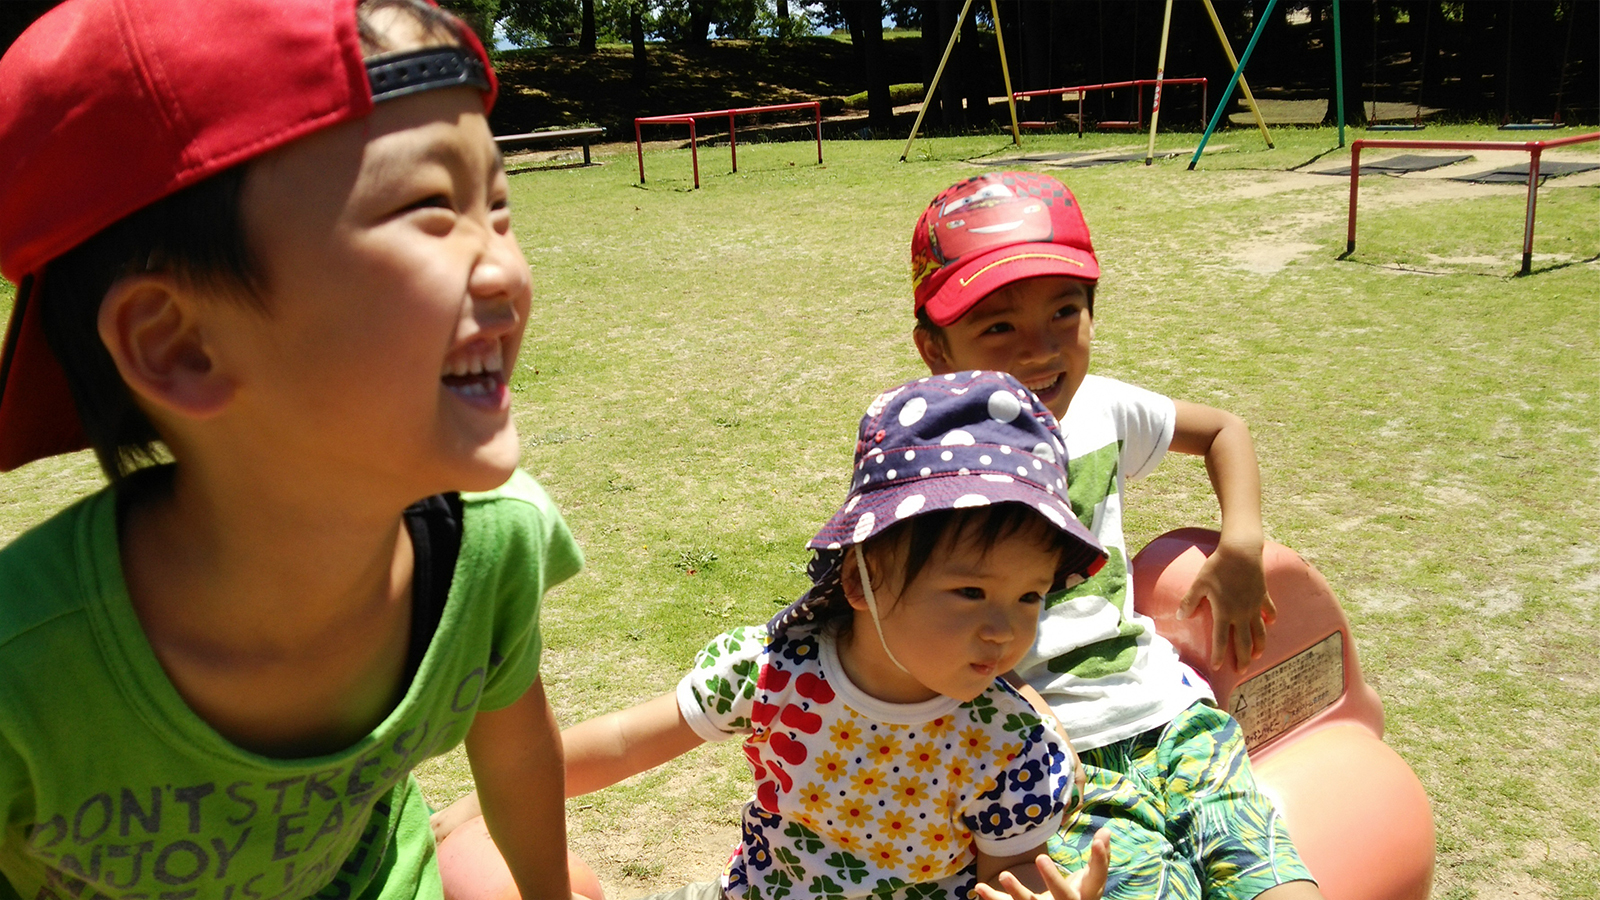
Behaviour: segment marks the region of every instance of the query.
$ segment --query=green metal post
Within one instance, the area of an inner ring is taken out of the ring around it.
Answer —
[[[1211,135],[1227,112],[1232,95],[1242,76],[1255,47],[1266,25],[1271,19],[1277,0],[1270,0],[1228,84],[1217,103],[1212,117],[1188,166],[1189,171],[1194,169]]]
[[[1342,32],[1339,9],[1339,0],[1332,0],[1332,8],[1334,35],[1334,44],[1336,75],[1336,97],[1338,132],[1338,147],[1345,147],[1345,122],[1344,91],[1342,71]]]

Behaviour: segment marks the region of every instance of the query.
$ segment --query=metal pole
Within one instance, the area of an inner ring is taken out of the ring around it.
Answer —
[[[1239,83],[1242,94],[1266,143],[1268,149],[1274,149],[1274,144],[1246,79],[1241,76]],[[1212,0],[1203,0],[1207,12],[1231,66],[1235,71],[1240,67],[1227,36],[1212,4]],[[1206,118],[1204,108],[1205,102],[1203,87],[1203,104],[1201,117],[1202,125]]]
[[[1531,273],[1531,260],[1540,160],[1542,147],[1536,143],[1531,150],[1529,169],[1524,238],[1521,270],[1519,274],[1525,277]]]
[[[1014,145],[1020,147],[1020,132],[1015,105],[1015,100],[1010,79],[1007,59],[1001,29],[997,0],[990,0],[991,9],[995,26],[995,30],[1005,89],[1010,115]]]
[[[811,101],[811,110],[816,116],[816,165],[822,165],[822,106],[821,102]]]
[[[697,140],[695,120],[691,117],[688,121],[690,132],[691,151],[694,176],[694,185],[695,189],[699,189],[700,185],[700,180],[698,171]]]
[[[1349,205],[1347,227],[1347,246],[1345,257],[1354,253],[1355,243],[1359,166],[1359,159],[1363,141],[1357,140],[1352,144],[1352,154],[1350,174]]]
[[[1165,59],[1167,51],[1173,0],[1167,0],[1165,8],[1155,84],[1152,112],[1152,121],[1146,155],[1144,162],[1146,166],[1152,165],[1155,140],[1160,110]],[[1141,91],[1141,112],[1142,110],[1142,89]]]
[[[1221,97],[1218,105],[1188,167],[1193,170],[1204,149],[1209,138],[1220,122],[1226,110],[1234,89],[1240,80],[1261,35],[1270,18],[1278,0],[1268,0],[1265,11],[1252,36],[1239,63]]]
[[[642,153],[642,142],[640,128],[640,124],[636,118],[635,122],[636,142],[636,150],[638,155],[639,179],[641,184],[645,183],[644,171]]]
[[[1344,92],[1344,88],[1342,72],[1342,32],[1339,0],[1332,0],[1335,63],[1336,71],[1336,96],[1338,135],[1338,146],[1345,147]]]
[[[960,35],[962,24],[974,0],[966,0],[955,22],[955,27],[920,108],[910,136],[899,160],[906,161],[911,146],[919,130],[930,100],[934,95],[947,62]]]
[[[730,149],[732,164],[732,172],[737,173],[736,139],[735,132],[735,111],[729,109],[728,117],[730,145]]]

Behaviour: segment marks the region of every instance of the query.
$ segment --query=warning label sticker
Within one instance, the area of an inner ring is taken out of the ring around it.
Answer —
[[[1247,748],[1252,749],[1292,728],[1334,703],[1344,691],[1343,641],[1341,632],[1337,631],[1312,647],[1238,685],[1229,699],[1228,710],[1241,725]]]

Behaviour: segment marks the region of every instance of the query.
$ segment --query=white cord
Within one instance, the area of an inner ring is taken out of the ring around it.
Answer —
[[[861,544],[857,543],[853,547],[862,585],[864,595],[880,641],[889,659],[903,672],[909,675],[909,672],[898,660],[889,648],[885,639],[875,599],[870,583],[870,578],[861,548]]]

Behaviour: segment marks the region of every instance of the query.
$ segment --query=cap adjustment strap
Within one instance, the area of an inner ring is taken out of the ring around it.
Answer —
[[[366,65],[373,101],[378,102],[436,88],[459,86],[471,86],[487,91],[490,85],[483,63],[473,55],[457,47],[432,47],[423,49],[381,56],[368,61]]]

